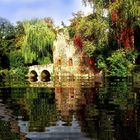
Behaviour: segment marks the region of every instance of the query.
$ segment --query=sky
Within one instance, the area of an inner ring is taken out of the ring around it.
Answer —
[[[92,10],[92,8],[90,6],[86,7],[83,5],[82,0],[0,0],[0,16],[9,20],[14,24],[18,21],[20,20],[21,21],[25,19],[39,18],[50,17],[53,19],[56,26],[60,26],[62,20],[67,26],[69,23],[69,19],[73,18],[72,17],[72,13],[76,13],[78,11],[82,11],[86,14],[90,13]]]

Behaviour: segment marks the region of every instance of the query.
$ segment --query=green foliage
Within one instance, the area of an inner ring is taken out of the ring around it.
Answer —
[[[17,68],[24,67],[24,58],[23,58],[20,50],[14,50],[16,51],[11,51],[10,54],[10,68]]]
[[[128,20],[127,21],[125,24],[125,26],[132,27],[140,26],[139,21],[138,23],[139,19],[140,18],[138,18],[140,14],[140,5],[139,0],[116,0],[115,2],[111,3],[110,4],[109,9],[110,13],[114,10],[118,10],[119,12],[120,20],[119,18],[120,22],[120,25],[123,26],[124,26],[123,23],[124,19]]]
[[[23,24],[23,22],[18,21],[16,27],[15,28],[16,36],[15,41],[15,45],[16,49],[21,49],[22,43],[23,45],[24,38],[26,34],[25,35],[25,30]]]
[[[97,52],[95,52],[95,56],[97,56],[96,61],[96,65],[98,68],[103,70],[106,74],[106,75],[111,76],[116,76],[125,77],[131,75],[131,73],[133,69],[136,57],[137,57],[138,53],[136,51],[132,50],[119,49],[108,53],[105,51],[100,54],[99,53],[98,51],[98,55],[96,54]]]
[[[28,68],[24,67],[19,67],[21,68],[11,69],[10,68],[9,74],[11,78],[14,77],[18,79],[24,79],[26,74],[27,74],[28,70]]]
[[[106,78],[105,86],[101,87],[99,90],[99,100],[103,103],[104,101],[105,105],[107,101],[112,104],[119,106],[119,107],[121,110],[125,110],[128,105],[132,105],[133,95],[131,90],[132,90],[130,85],[132,84],[129,80],[128,78],[116,77],[108,77],[110,78]]]
[[[126,64],[127,60],[125,58],[125,52],[122,50],[117,50],[119,51],[115,51],[114,54],[113,52],[111,56],[107,58],[109,64],[109,68],[108,71],[109,75],[114,76],[118,76],[116,75],[122,76],[126,76],[127,74],[127,62]]]
[[[99,55],[97,61],[97,66],[98,68],[103,70],[106,71],[107,69],[107,67],[105,59],[103,56],[104,55]]]
[[[12,87],[22,87],[27,86],[27,84],[25,80],[25,75],[27,74],[28,70],[28,68],[26,67],[21,67],[19,68],[13,68],[8,71],[9,70],[4,70],[3,72],[2,83],[3,85],[1,86]]]
[[[50,124],[49,122],[56,120],[56,116],[57,114],[56,109],[56,105],[54,103],[54,95],[52,90],[47,88],[28,88],[26,94],[26,105],[29,111],[30,126],[29,127],[30,131],[43,131],[46,126],[50,126]]]
[[[98,9],[98,13],[89,15],[87,16],[85,16],[80,12],[75,13],[77,14],[73,14],[73,19],[71,21],[71,25],[68,27],[69,33],[71,37],[72,38],[78,35],[79,36],[82,38],[84,49],[83,47],[83,51],[87,53],[90,57],[94,57],[93,55],[96,50],[101,51],[102,51],[102,47],[103,49],[108,43],[108,32],[109,24],[106,18],[102,16],[104,11],[99,8]]]
[[[120,49],[118,50],[113,52],[110,57],[107,58],[107,63],[108,71],[107,71],[110,76],[120,76],[124,77],[130,75],[131,72],[133,67],[133,61],[134,61],[136,57],[136,53],[133,51],[129,52],[131,51],[125,51],[124,49]]]
[[[117,0],[113,2],[110,2],[108,10],[109,10],[110,21],[110,35],[111,39],[110,41],[110,45],[114,46],[116,49],[125,48],[133,48],[133,38],[134,32],[137,27],[140,27],[140,21],[139,17],[140,13],[140,5],[139,0]]]
[[[73,13],[73,18],[69,21],[71,21],[71,25],[68,27],[69,34],[71,39],[72,38],[73,38],[79,29],[79,25],[81,20],[82,20],[83,16],[83,13],[80,11],[76,13]]]
[[[6,81],[10,81],[10,85],[11,84],[15,85],[14,84],[17,83],[16,85],[18,85],[18,83],[24,83],[23,81],[25,80],[25,75],[27,74],[28,70],[27,66],[26,68],[25,66],[24,59],[21,53],[21,50],[14,50],[16,51],[11,51],[10,54],[10,69],[8,73],[5,77]]]
[[[53,42],[55,38],[55,34],[53,29],[49,26],[48,26],[46,22],[41,20],[33,20],[31,21],[24,21],[23,24],[25,32],[26,36],[25,34],[24,40],[22,46],[22,54],[25,60],[25,63],[29,63],[28,64],[38,60],[43,57],[50,56],[51,53],[52,55],[52,51],[51,48],[53,44]]]
[[[106,19],[102,17],[97,17],[97,20],[96,17],[94,20],[93,18],[94,33],[95,39],[94,40],[96,47],[96,48],[100,49],[98,48],[102,48],[108,45],[108,33],[109,25]]]
[[[24,85],[25,77],[26,73],[27,75],[28,70],[27,66],[26,68],[24,62],[24,58],[22,57],[21,52],[20,50],[13,50],[15,51],[11,51],[9,54],[9,60],[10,58],[9,65],[9,70],[7,69],[1,71],[0,74],[2,78],[2,81],[5,86],[20,86]]]
[[[138,26],[140,26],[140,21],[138,17],[139,17],[140,13],[140,5],[138,0],[116,0],[112,2],[113,1],[103,0],[83,0],[83,1],[85,5],[90,4],[93,8],[93,14],[89,15],[91,16],[84,17],[79,19],[78,25],[79,25],[77,29],[82,36],[84,40],[84,50],[88,55],[93,57],[95,59],[96,65],[98,68],[103,70],[110,76],[125,76],[130,75],[134,65],[135,59],[137,57],[137,53],[132,49],[133,47],[133,40],[132,38],[134,29]],[[108,11],[108,16],[106,17],[104,16],[105,10],[106,8]],[[127,49],[125,50],[120,48],[125,48],[123,47],[127,48],[131,47],[131,49]],[[116,12],[114,16],[113,14],[114,10]],[[112,17],[116,19],[113,21]],[[84,24],[86,25],[84,28]],[[91,41],[90,37],[92,37]]]
[[[105,0],[83,0],[84,4],[90,4],[93,8],[93,13],[85,17],[82,12],[78,12],[73,15],[73,19],[71,19],[71,24],[68,28],[69,34],[72,40],[77,37],[77,43],[81,44],[81,50],[87,53],[90,57],[94,58],[97,67],[104,70],[108,75],[113,76],[124,76],[129,75],[132,69],[134,61],[137,55],[134,50],[124,50],[122,49],[125,45],[130,47],[130,44],[133,48],[133,34],[136,27],[140,27],[140,22],[139,18],[140,12],[140,5],[139,0],[117,0],[113,1]],[[55,38],[55,32],[53,22],[51,18],[46,18],[43,20],[34,19],[29,21],[17,22],[16,28],[8,21],[6,19],[0,18],[0,68],[1,70],[10,68],[11,75],[23,75],[23,70],[25,65],[36,64],[47,64],[52,62],[52,50],[53,42]],[[117,16],[113,22],[112,18],[112,12],[116,11],[115,16]],[[104,17],[105,9],[109,10],[108,11],[108,16]],[[1,74],[3,77],[3,72]],[[123,43],[121,42],[123,39]]]
[[[86,52],[91,58],[93,55],[94,50],[95,52],[96,47],[91,41],[84,41],[84,52]]]
[[[0,55],[2,55],[8,53],[11,48],[13,47],[14,43],[15,35],[15,31],[14,27],[8,20],[1,18],[0,19]]]
[[[0,19],[0,69],[4,69],[8,67],[9,63],[8,65],[9,61],[9,53],[11,49],[13,49],[15,42],[15,31],[14,27],[8,20],[1,18]],[[6,63],[1,63],[4,62]]]
[[[48,64],[53,60],[49,59],[53,56],[48,56],[46,57],[41,58],[43,59],[39,59],[38,64],[40,65],[47,64]]]

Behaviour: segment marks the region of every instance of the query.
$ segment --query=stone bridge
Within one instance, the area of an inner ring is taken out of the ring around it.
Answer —
[[[39,82],[43,81],[42,82],[50,81],[51,74],[53,74],[53,64],[49,64],[47,65],[34,65],[29,67],[28,77],[29,77],[30,82],[34,82],[32,81],[36,82],[35,81]]]

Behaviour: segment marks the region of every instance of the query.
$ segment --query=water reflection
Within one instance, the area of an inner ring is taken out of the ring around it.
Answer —
[[[63,83],[63,84],[59,82],[55,83],[55,88],[6,88],[0,89],[0,138],[9,140],[23,140],[28,138],[34,140],[57,139],[80,140],[136,140],[140,139],[140,88],[134,88],[131,79],[107,79],[105,83],[103,84],[96,82],[87,81],[83,83],[78,81],[77,82],[71,81]]]

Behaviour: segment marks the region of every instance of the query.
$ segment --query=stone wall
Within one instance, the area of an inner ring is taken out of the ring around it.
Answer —
[[[79,50],[74,46],[73,41],[69,39],[69,36],[67,31],[62,31],[58,33],[57,36],[56,40],[54,41],[53,50],[53,56],[54,70],[54,74],[60,76],[83,76],[85,75],[90,76],[88,75],[93,76],[94,74],[94,64],[90,64],[90,58],[83,52]]]

